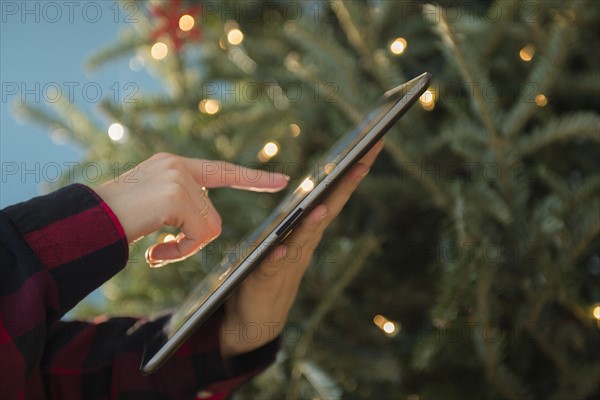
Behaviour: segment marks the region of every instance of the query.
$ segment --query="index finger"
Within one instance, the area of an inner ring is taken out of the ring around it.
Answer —
[[[286,175],[270,171],[259,170],[245,167],[223,161],[201,160],[188,158],[184,158],[187,168],[199,185],[209,188],[227,187],[258,192],[276,192],[286,187],[289,179]]]

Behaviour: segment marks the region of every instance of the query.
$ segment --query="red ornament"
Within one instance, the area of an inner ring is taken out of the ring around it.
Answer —
[[[164,22],[151,32],[150,38],[154,41],[156,41],[163,36],[168,36],[174,47],[178,52],[181,48],[184,40],[199,40],[201,36],[201,31],[196,23],[190,31],[184,31],[180,29],[179,24],[180,18],[184,15],[189,15],[193,17],[197,17],[201,15],[202,7],[200,4],[194,4],[188,7],[182,8],[182,0],[172,0],[166,2],[166,5],[151,6],[151,14]],[[195,18],[196,22],[199,19]]]

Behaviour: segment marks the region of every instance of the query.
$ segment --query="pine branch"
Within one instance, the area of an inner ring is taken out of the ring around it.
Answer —
[[[590,72],[587,71],[574,75],[567,74],[566,76],[561,75],[561,79],[557,81],[554,90],[557,94],[564,95],[571,95],[576,92],[578,96],[590,95],[597,96],[600,92],[600,76],[596,71]]]
[[[533,398],[529,389],[503,362],[505,350],[505,336],[497,333],[493,337],[501,336],[500,340],[491,341],[480,333],[476,336],[483,362],[485,367],[486,379],[497,388],[500,393],[507,399],[521,400]],[[484,264],[480,272],[479,278],[476,284],[477,302],[477,312],[481,325],[488,329],[497,330],[491,318],[492,311],[490,301],[491,296],[493,296],[492,287],[495,272],[492,266]]]
[[[545,50],[537,59],[537,63],[525,81],[528,87],[534,86],[535,94],[548,93],[558,76],[565,59],[566,53],[566,35],[568,26],[566,22],[559,18],[552,28]],[[518,134],[526,123],[539,108],[532,97],[531,91],[524,88],[519,98],[511,110],[510,110],[503,126],[503,135],[507,137],[512,137]]]
[[[332,400],[340,399],[342,394],[342,390],[325,371],[313,362],[304,360],[297,363],[298,372],[305,376],[308,382],[309,382],[319,395],[319,399]]]
[[[101,51],[90,58],[86,63],[86,68],[92,72],[97,70],[108,63],[113,62],[117,59],[133,54],[141,47],[147,43],[146,39],[136,35],[128,35],[123,40]]]
[[[380,246],[378,239],[373,234],[369,233],[356,240],[360,245],[346,257],[340,264],[347,265],[342,274],[335,282],[325,298],[322,300],[316,310],[310,315],[304,326],[318,326],[321,321],[330,310],[338,299],[345,288],[349,285],[365,264],[365,260]],[[292,355],[293,364],[292,381],[289,386],[288,394],[288,398],[297,398],[299,381],[301,375],[298,362],[304,358],[307,351],[311,343],[311,335],[304,335],[297,344]]]
[[[404,76],[393,68],[388,58],[382,54],[373,56],[371,49],[375,46],[368,42],[368,33],[372,25],[368,24],[359,28],[351,16],[360,13],[357,11],[351,12],[350,9],[354,9],[354,3],[340,0],[332,0],[332,8],[339,20],[340,26],[345,33],[349,42],[360,56],[361,62],[364,68],[372,72],[382,87],[388,88],[405,81]],[[362,32],[368,32],[363,35]]]
[[[298,66],[290,71],[305,79],[319,74],[322,80],[336,82],[340,85],[339,91],[357,95],[352,97],[360,98],[359,94],[364,93],[358,85],[358,73],[356,57],[345,48],[335,41],[334,34],[328,25],[322,26],[306,25],[302,22],[285,24],[284,33],[287,39],[297,44],[306,50],[305,59],[314,58],[314,65],[307,62],[298,62]],[[333,72],[333,76],[327,76],[326,72]]]
[[[591,201],[589,207],[584,207],[589,211],[579,223],[576,227],[577,229],[573,234],[572,246],[570,251],[566,260],[566,265],[574,265],[586,251],[588,251],[591,244],[595,240],[597,240],[600,234],[600,207],[600,200],[596,199],[596,201]]]
[[[420,165],[414,162],[406,155],[401,146],[394,142],[393,137],[387,137],[384,148],[391,154],[398,167],[405,169],[408,164],[415,168],[415,174],[412,176],[421,177],[425,176]],[[442,210],[444,210],[451,214],[452,210],[450,199],[437,184],[428,179],[421,179],[417,178],[420,184],[428,191],[432,194],[432,201],[435,206]]]
[[[550,188],[565,204],[569,203],[572,195],[570,190],[567,184],[563,178],[552,171],[544,165],[540,165],[535,168],[535,172],[536,176]]]
[[[509,156],[510,163],[514,163],[535,152],[544,147],[559,141],[564,141],[576,138],[598,142],[600,142],[600,115],[594,112],[577,112],[562,117],[554,118],[542,127],[536,129],[529,135],[520,139],[516,144],[513,151]]]
[[[600,192],[600,173],[595,173],[583,179],[585,180],[575,189],[572,197],[573,201],[573,207],[578,206],[584,201],[591,197],[591,196]]]
[[[456,34],[446,18],[446,16],[438,6],[427,4],[423,7],[427,18],[433,18],[437,25],[439,33],[449,52],[451,57],[455,59],[464,80],[468,85],[473,85],[471,91],[473,98],[472,104],[475,110],[486,129],[490,146],[497,154],[501,142],[495,125],[493,116],[498,114],[484,96],[481,88],[489,87],[489,83],[487,78],[483,72],[479,69],[475,57],[463,48]]]
[[[110,141],[89,117],[74,105],[69,103],[67,99],[62,99],[52,105],[57,115],[53,115],[40,107],[32,106],[24,103],[18,104],[15,108],[15,112],[20,113],[33,122],[43,127],[54,126],[58,126],[64,129],[68,134],[69,138],[81,145],[89,143],[98,143],[98,138],[106,138],[104,145],[110,145]]]
[[[486,184],[481,183],[470,186],[466,193],[466,195],[472,207],[476,209],[476,205],[479,204],[483,211],[505,227],[508,227],[513,221],[512,213],[505,201],[496,190],[492,189]]]
[[[483,63],[491,57],[497,51],[498,47],[502,42],[508,29],[512,24],[514,20],[514,14],[513,10],[518,6],[516,0],[496,0],[489,8],[489,12],[501,13],[500,19],[491,33],[491,38],[481,42],[484,46],[478,58],[479,63]],[[485,20],[491,20],[494,18],[488,15]]]
[[[372,62],[370,46],[366,42],[361,33],[361,29],[358,28],[353,20],[349,10],[346,5],[351,6],[351,2],[347,4],[340,0],[331,0],[331,6],[339,21],[340,26],[345,33],[349,42],[355,49],[360,56],[364,64],[368,67]]]
[[[348,266],[343,270],[341,277],[337,278],[332,288],[328,291],[327,295],[320,303],[316,310],[310,315],[305,324],[307,326],[317,326],[333,306],[342,292],[351,282],[365,264],[365,260],[374,252],[377,250],[380,244],[378,240],[371,232],[357,239],[357,242],[361,244],[357,249],[348,255],[341,263]],[[311,342],[311,335],[305,335],[297,345],[294,354],[294,358],[301,359],[305,354]]]

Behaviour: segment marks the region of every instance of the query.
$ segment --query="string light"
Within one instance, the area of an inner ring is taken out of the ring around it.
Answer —
[[[186,32],[191,30],[194,26],[195,25],[195,21],[193,17],[189,15],[185,15],[181,16],[179,20],[179,27],[182,31]]]
[[[384,332],[388,333],[386,334],[391,334],[395,332],[396,328],[396,325],[392,322],[388,322],[385,322],[382,328]]]
[[[290,123],[291,136],[295,138],[299,136],[301,132],[301,128],[297,124],[293,123],[291,125]]]
[[[597,320],[600,321],[600,305],[598,305],[593,309],[592,313],[593,317]]]
[[[112,141],[120,141],[124,136],[125,130],[123,126],[118,123],[114,123],[109,126],[108,131],[108,135]]]
[[[165,58],[167,56],[168,52],[168,48],[166,44],[162,42],[157,42],[152,46],[151,50],[151,54],[153,58],[157,60],[161,60]]]
[[[383,331],[386,335],[391,337],[397,335],[400,329],[400,324],[390,320],[383,316],[378,314],[374,317],[373,321],[375,325]]]
[[[279,147],[277,143],[275,142],[269,142],[265,144],[265,145],[258,154],[258,157],[261,162],[265,162],[276,155],[279,151]]]
[[[315,184],[313,180],[309,177],[308,177],[301,183],[300,188],[301,190],[305,192],[309,192],[314,189]]]
[[[532,44],[528,44],[519,51],[519,56],[522,60],[526,62],[530,62],[533,58],[535,54],[536,49],[535,48]]]
[[[538,94],[535,98],[535,103],[540,107],[544,107],[548,104],[548,100],[546,96],[543,94]]]
[[[243,34],[239,29],[235,28],[229,31],[227,35],[227,39],[229,43],[233,45],[237,45],[241,44],[244,39],[244,35]]]
[[[219,112],[220,108],[220,104],[219,101],[212,99],[204,99],[199,103],[198,107],[201,112],[206,114],[213,115]]]
[[[272,157],[276,155],[277,154],[279,150],[278,145],[274,142],[269,142],[264,146],[263,150],[266,155],[270,157]]]
[[[432,90],[428,89],[421,95],[419,100],[422,106],[426,111],[430,111],[434,109],[435,107],[435,94]]]
[[[397,38],[390,46],[390,49],[393,54],[397,55],[401,55],[406,49],[407,45],[407,41],[403,38],[399,37],[401,38]]]
[[[332,173],[336,169],[337,165],[337,164],[333,162],[328,162],[330,163],[326,163],[324,167],[323,166],[324,172],[328,175]]]

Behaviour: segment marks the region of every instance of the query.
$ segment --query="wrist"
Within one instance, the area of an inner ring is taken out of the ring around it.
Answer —
[[[283,327],[281,322],[241,322],[226,315],[221,324],[220,337],[220,347],[222,356],[226,359],[235,357],[255,350],[276,339],[280,334]]]

